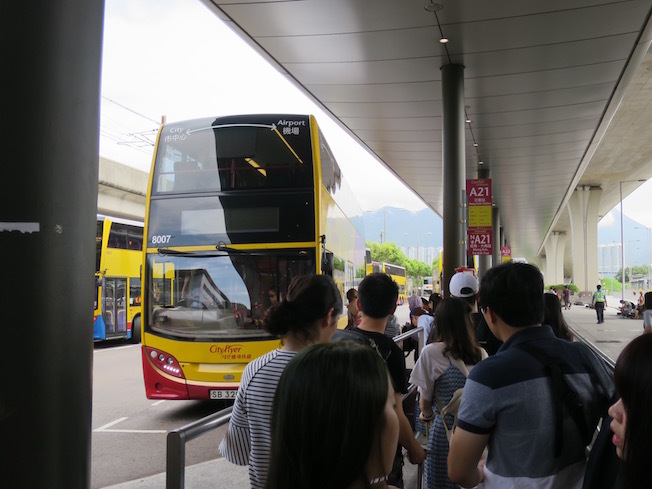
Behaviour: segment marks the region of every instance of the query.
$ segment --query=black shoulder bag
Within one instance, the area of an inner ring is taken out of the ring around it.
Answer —
[[[518,344],[513,346],[526,352],[538,360],[545,368],[551,379],[552,387],[554,416],[555,420],[555,432],[554,455],[556,457],[560,456],[563,444],[563,406],[566,406],[571,417],[577,426],[583,443],[588,446],[592,438],[593,432],[587,425],[582,398],[571,388],[564,378],[563,374],[558,364],[540,350],[530,344]]]

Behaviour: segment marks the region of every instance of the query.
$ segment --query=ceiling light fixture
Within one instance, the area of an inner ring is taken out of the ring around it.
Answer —
[[[442,44],[445,44],[449,42],[449,39],[445,37],[443,37],[438,41]]]
[[[471,120],[467,118],[466,121],[467,124],[470,124],[472,121]]]

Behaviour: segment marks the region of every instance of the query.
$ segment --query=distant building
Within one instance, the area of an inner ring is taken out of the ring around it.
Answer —
[[[598,273],[601,278],[607,277],[614,278],[622,266],[622,258],[621,243],[611,243],[609,244],[604,244],[598,245]]]

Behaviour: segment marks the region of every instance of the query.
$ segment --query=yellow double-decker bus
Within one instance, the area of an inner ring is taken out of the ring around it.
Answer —
[[[97,217],[94,311],[94,341],[114,339],[129,339],[136,343],[140,341],[141,291],[140,269],[143,255],[143,223],[102,216]]]
[[[376,262],[366,263],[366,275],[375,272],[381,272],[390,275],[397,284],[399,288],[399,294],[397,302],[398,305],[403,305],[407,300],[406,281],[406,271],[405,267],[393,264],[382,262]]]
[[[364,265],[365,243],[362,232],[362,213],[312,115],[251,115],[202,119],[162,125],[158,135],[147,196],[145,225],[146,247],[143,266],[143,306],[142,357],[146,396],[151,399],[234,399],[245,364],[279,345],[279,341],[260,328],[265,311],[275,300],[282,299],[293,276],[320,273],[331,274],[343,295],[354,283],[356,269]]]

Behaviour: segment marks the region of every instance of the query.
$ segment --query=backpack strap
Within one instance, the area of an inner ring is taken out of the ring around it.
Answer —
[[[563,406],[566,406],[571,417],[574,421],[579,431],[583,443],[586,446],[590,443],[593,432],[588,428],[584,411],[584,407],[582,399],[569,385],[566,381],[559,365],[541,350],[528,343],[522,343],[513,346],[529,354],[539,361],[545,368],[551,379],[553,400],[553,404],[555,423],[555,432],[554,455],[556,457],[560,456],[563,444]]]
[[[447,404],[443,407],[435,388],[434,400],[438,411],[441,417],[449,443],[450,443],[455,427],[457,419],[457,416],[464,387],[462,387],[455,390],[451,398]],[[454,366],[466,377],[468,377],[468,369],[462,361],[453,363],[448,355],[446,355],[449,361],[449,367]],[[449,428],[446,418],[447,413],[454,417],[452,427]]]
[[[390,356],[392,351],[391,349],[379,344],[372,338],[366,335],[355,328],[353,329],[337,330],[333,336],[332,341],[351,341],[369,346],[375,350],[386,362]]]

